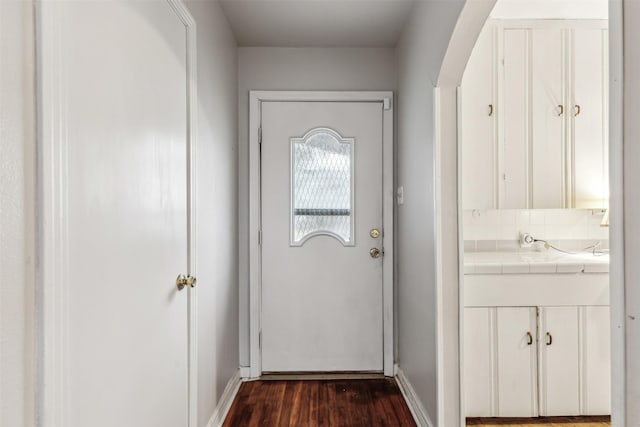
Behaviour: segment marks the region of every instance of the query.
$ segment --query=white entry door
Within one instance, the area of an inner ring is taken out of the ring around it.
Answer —
[[[175,277],[188,271],[188,96],[187,29],[171,3],[163,1],[42,2],[41,40],[42,62],[43,155],[46,159],[43,172],[45,260],[45,349],[44,426],[90,427],[184,427],[188,425],[189,367],[189,331],[188,290],[178,291]]]
[[[262,220],[262,334],[261,359],[263,372],[339,371],[383,371],[383,359],[382,212],[383,104],[362,102],[263,102],[261,109],[262,142],[261,146]]]

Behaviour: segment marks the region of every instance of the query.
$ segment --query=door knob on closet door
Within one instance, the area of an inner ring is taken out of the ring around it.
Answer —
[[[374,247],[370,249],[370,256],[373,258],[378,258],[381,256],[381,252],[380,249]]]
[[[184,276],[186,275],[179,274],[176,280],[176,283],[178,290],[182,290],[185,286],[186,287],[194,288],[197,282],[196,278],[190,275]]]

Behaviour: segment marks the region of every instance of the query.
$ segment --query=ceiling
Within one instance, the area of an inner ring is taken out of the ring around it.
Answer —
[[[239,46],[317,47],[395,47],[415,0],[221,0],[222,7],[233,30]]]

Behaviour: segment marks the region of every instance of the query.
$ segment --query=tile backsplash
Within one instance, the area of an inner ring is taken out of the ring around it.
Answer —
[[[595,209],[547,209],[519,210],[505,209],[503,210],[465,210],[463,214],[463,233],[466,251],[524,250],[529,252],[531,248],[520,248],[519,237],[521,232],[529,233],[537,239],[546,240],[555,245],[562,245],[568,249],[573,250],[585,247],[600,241],[603,248],[608,248],[609,228],[600,226],[605,211]]]

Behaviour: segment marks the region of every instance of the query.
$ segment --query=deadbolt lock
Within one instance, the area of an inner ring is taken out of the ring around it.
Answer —
[[[186,276],[181,274],[176,278],[176,283],[178,290],[182,290],[185,286],[186,287],[194,288],[196,284],[197,280],[196,278],[190,275]]]
[[[375,247],[370,249],[370,256],[373,258],[378,258],[381,256],[381,252],[379,248],[375,248]]]
[[[371,229],[370,234],[371,237],[374,238],[378,238],[380,235],[381,234],[379,230],[375,228],[373,229]]]

